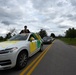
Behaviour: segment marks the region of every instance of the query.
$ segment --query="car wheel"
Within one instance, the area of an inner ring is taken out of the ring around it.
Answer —
[[[27,59],[28,57],[26,52],[25,51],[21,51],[23,52],[20,52],[18,56],[16,65],[17,69],[21,69],[25,67],[27,63]]]
[[[40,52],[44,51],[43,50],[43,43],[40,48]]]

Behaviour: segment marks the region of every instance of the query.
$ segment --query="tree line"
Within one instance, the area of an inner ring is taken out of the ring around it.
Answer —
[[[76,38],[76,29],[74,28],[68,28],[70,29],[66,30],[65,35],[64,37],[69,38]],[[0,36],[0,41],[5,41],[10,38],[12,37],[12,33],[16,31],[16,29],[11,29],[13,30],[9,30],[11,31],[7,33],[5,37]],[[37,33],[42,37],[40,38],[42,38],[46,36],[48,36],[46,30],[42,29]],[[50,36],[51,37],[55,38],[56,37],[54,33],[51,33]],[[13,34],[13,36],[15,35],[17,34]],[[61,37],[60,35],[59,37]]]
[[[65,36],[58,35],[60,36],[57,37],[61,37],[70,38],[76,38],[76,29],[74,28],[69,28],[67,31],[66,29]],[[39,33],[42,38],[46,36],[47,36],[47,34],[46,30],[41,29],[41,31]],[[54,38],[56,37],[54,33],[51,33],[50,36]]]
[[[15,35],[16,35],[16,29],[14,28],[12,29],[8,30],[10,31],[4,36],[6,37],[0,36],[0,41],[5,41]]]
[[[46,30],[42,29],[39,31],[39,34],[41,37],[42,38],[46,36],[48,36]],[[51,33],[50,36],[51,37],[55,38],[55,34],[53,33]]]
[[[12,33],[16,31],[16,29],[13,29],[11,30],[7,33],[5,37],[0,36],[0,41],[5,41],[10,38],[12,37]],[[46,36],[48,36],[46,30],[42,29],[37,33],[42,37],[40,38],[42,38]],[[55,34],[53,33],[51,33],[50,36],[51,37],[55,38]],[[15,35],[17,34],[13,34],[13,36]]]
[[[66,30],[65,35],[66,38],[76,38],[76,29],[74,28],[68,28],[70,29]]]

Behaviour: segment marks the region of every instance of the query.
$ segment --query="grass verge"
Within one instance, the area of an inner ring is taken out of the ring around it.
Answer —
[[[70,45],[75,45],[76,47],[76,38],[71,39],[69,38],[61,38],[59,39]]]

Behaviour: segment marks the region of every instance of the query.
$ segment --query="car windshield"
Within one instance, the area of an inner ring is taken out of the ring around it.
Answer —
[[[51,39],[51,37],[44,37],[43,40]]]
[[[26,40],[28,36],[28,34],[22,35],[24,34],[18,34],[20,35],[13,36],[13,37],[9,39],[9,41],[18,40]]]

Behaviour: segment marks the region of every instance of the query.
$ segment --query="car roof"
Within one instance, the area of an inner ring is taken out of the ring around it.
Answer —
[[[22,34],[18,34],[21,35],[29,35],[34,33],[20,33]]]

